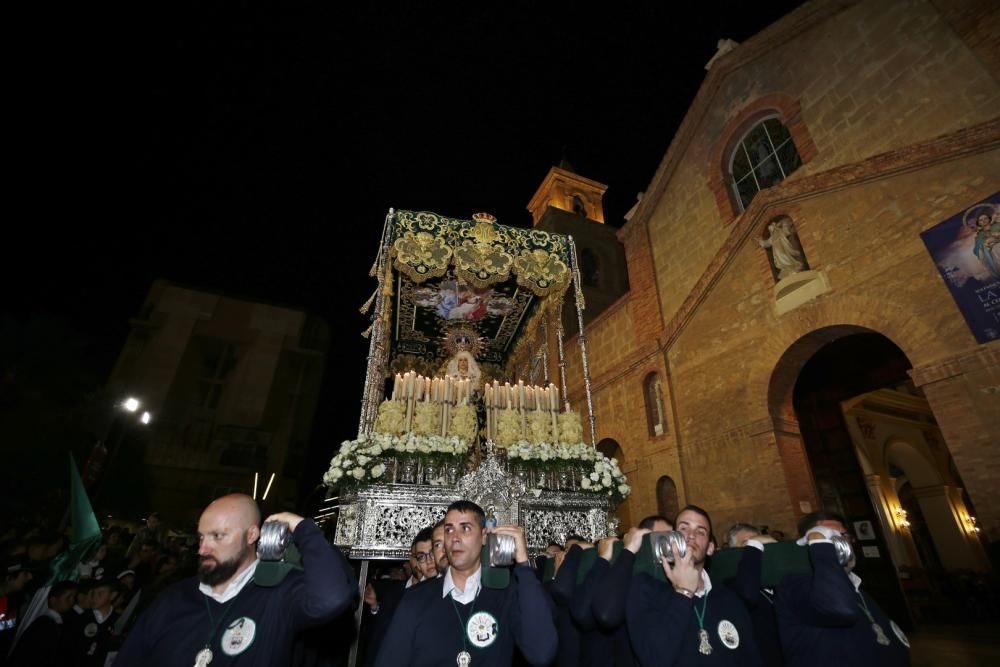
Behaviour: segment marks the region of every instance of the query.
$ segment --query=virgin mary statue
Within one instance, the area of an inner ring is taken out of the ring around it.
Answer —
[[[470,381],[470,387],[472,391],[481,392],[481,371],[473,355],[469,352],[464,350],[458,352],[449,360],[446,371],[449,377],[461,379],[466,379]]]

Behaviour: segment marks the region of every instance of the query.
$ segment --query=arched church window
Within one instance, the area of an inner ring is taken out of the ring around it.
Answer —
[[[644,383],[644,394],[649,434],[653,437],[663,435],[666,431],[666,414],[664,409],[663,392],[662,384],[658,374],[654,372],[649,374]]]
[[[751,128],[735,146],[729,162],[729,179],[741,211],[745,209],[760,190],[773,186],[784,179],[801,165],[801,158],[788,130],[776,116],[770,116],[762,120]]]
[[[656,487],[657,510],[660,515],[668,518],[673,521],[679,512],[679,504],[677,491],[675,483],[670,476],[660,476],[657,482]]]
[[[585,205],[582,199],[577,195],[572,195],[572,203],[573,213],[585,216],[587,214]]]
[[[621,465],[623,461],[623,453],[619,444],[613,439],[609,438],[605,438],[598,443],[596,449],[608,458],[615,458]]]
[[[581,279],[584,285],[592,287],[599,287],[600,281],[600,262],[595,252],[588,248],[581,249],[580,263]]]

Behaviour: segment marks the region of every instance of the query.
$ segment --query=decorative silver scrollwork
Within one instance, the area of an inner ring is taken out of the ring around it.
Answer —
[[[526,488],[515,476],[509,478],[489,445],[486,458],[475,471],[464,476],[457,487],[414,484],[391,484],[373,485],[357,492],[355,496],[342,498],[338,520],[335,542],[346,550],[351,558],[380,559],[400,559],[408,557],[412,540],[420,529],[435,524],[443,515],[448,505],[456,500],[467,499],[477,503],[501,524],[519,524],[525,528],[529,552],[540,554],[551,540],[562,542],[568,534],[575,533],[592,540],[603,538],[608,532],[608,500],[602,496],[581,492],[555,492],[525,493]]]

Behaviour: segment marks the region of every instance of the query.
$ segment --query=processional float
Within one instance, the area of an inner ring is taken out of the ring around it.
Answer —
[[[452,219],[431,213],[389,210],[376,260],[370,273],[379,284],[363,310],[373,307],[370,346],[357,439],[343,442],[324,477],[330,503],[336,508],[335,542],[350,558],[362,560],[362,583],[371,559],[406,559],[415,533],[441,519],[448,504],[458,499],[474,500],[499,522],[523,525],[530,552],[540,553],[550,541],[562,542],[569,533],[597,540],[618,528],[611,512],[631,491],[617,461],[596,451],[593,405],[582,314],[584,302],[572,236],[500,225],[490,214],[475,214],[471,220]],[[587,443],[580,415],[569,402],[561,311],[571,288],[576,307],[580,353],[589,427]]]

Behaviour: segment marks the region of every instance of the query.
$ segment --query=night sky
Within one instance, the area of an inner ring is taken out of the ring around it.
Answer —
[[[336,332],[328,371],[356,390],[348,405],[360,399],[367,342],[358,335],[369,323],[357,311],[375,286],[367,276],[388,207],[431,211],[463,219],[484,210],[509,225],[530,226],[526,205],[550,167],[566,157],[578,173],[606,184],[605,219],[615,227],[646,187],[705,75],[704,67],[722,37],[744,41],[801,2],[701,2],[607,3],[588,11],[581,4],[412,2],[391,8],[383,3],[350,4],[136,3],[112,9],[77,8],[21,24],[22,48],[13,74],[13,172],[8,182],[20,204],[6,224],[3,315],[8,324],[43,315],[65,321],[74,333],[72,348],[81,363],[105,380],[149,285],[156,278],[305,308],[328,319]],[[359,414],[321,408],[308,475],[319,478],[336,442],[353,435]],[[329,406],[335,390],[328,381],[322,400]]]

